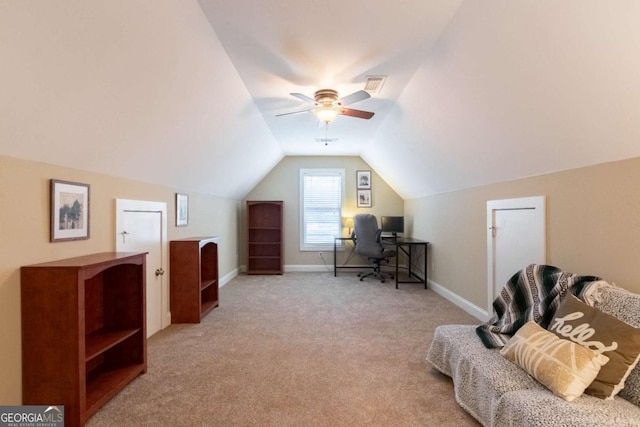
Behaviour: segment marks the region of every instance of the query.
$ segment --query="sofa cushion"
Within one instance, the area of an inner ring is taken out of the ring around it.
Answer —
[[[595,306],[605,313],[609,314],[634,327],[640,327],[640,294],[632,293],[620,288],[602,289],[599,295]],[[625,382],[625,387],[620,391],[619,396],[628,400],[638,406],[640,406],[640,362],[631,372]]]
[[[546,386],[555,394],[570,402],[580,396],[597,375],[603,365],[608,362],[608,358],[570,340],[562,339],[541,327],[537,323],[530,321],[523,326],[507,343],[500,352],[509,360],[516,363],[536,379]]]
[[[604,400],[585,394],[570,402],[564,400],[554,395],[547,390],[520,390],[505,393],[497,403],[491,423],[484,425],[497,427],[502,426],[535,427],[549,426],[578,427],[610,427],[617,426],[621,427],[640,426],[640,408],[619,397],[608,400]]]
[[[599,354],[603,354],[609,358],[609,362],[603,366],[593,383],[586,389],[586,393],[601,398],[611,398],[619,392],[624,386],[626,378],[638,362],[640,355],[640,329],[633,327],[609,314],[603,312],[597,308],[588,306],[572,295],[568,295],[555,313],[548,329],[561,338],[568,339],[576,343],[587,347]]]
[[[603,400],[584,394],[570,403],[556,396],[545,387],[531,377],[522,369],[502,356],[497,349],[487,349],[480,341],[475,332],[476,325],[444,325],[436,328],[433,339],[426,358],[435,368],[453,379],[456,400],[464,409],[485,426],[552,427],[560,426],[571,427],[584,427],[617,426],[621,427],[640,426],[640,408],[620,397],[622,392],[612,400]]]
[[[522,369],[501,356],[498,349],[489,349],[484,346],[476,334],[475,329],[477,325],[443,325],[436,328],[433,339],[426,358],[436,369],[452,378],[455,385],[454,391],[456,400],[463,408],[484,425],[492,425],[493,411],[503,394],[513,391],[525,389],[536,390],[543,390],[551,394],[545,387],[531,377]]]

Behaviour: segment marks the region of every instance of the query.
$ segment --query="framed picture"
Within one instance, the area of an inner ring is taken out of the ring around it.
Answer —
[[[184,226],[188,225],[188,195],[184,194],[176,193],[176,226]]]
[[[51,179],[50,182],[50,214],[51,218],[50,235],[50,241],[54,242],[78,240],[84,240],[89,239],[90,197],[90,185],[73,182]]]
[[[371,194],[371,190],[357,190],[357,207],[360,208],[371,208],[372,206]]]
[[[361,171],[357,171],[356,173],[357,185],[357,189],[371,189],[371,171],[367,170],[363,170]]]

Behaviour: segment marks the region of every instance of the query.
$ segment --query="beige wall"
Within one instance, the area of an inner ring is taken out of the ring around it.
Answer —
[[[232,273],[237,269],[237,219],[238,201],[200,194],[195,194],[183,189],[175,189],[71,169],[0,156],[0,252],[2,259],[0,266],[0,404],[21,404],[20,266],[115,249],[115,199],[119,198],[167,202],[168,222],[168,239],[209,235],[220,235],[219,258],[220,277]],[[91,184],[90,229],[90,239],[81,241],[49,243],[49,182],[52,178]],[[175,215],[174,198],[177,191],[189,194],[189,225],[185,227],[175,227]]]
[[[486,202],[492,200],[546,195],[547,211],[547,263],[577,274],[596,275],[634,292],[640,292],[640,271],[637,267],[640,257],[640,158],[627,160],[555,173],[461,191],[405,201],[405,215],[412,224],[414,236],[431,242],[429,278],[481,308],[486,310],[487,290],[486,218]]]
[[[284,262],[285,266],[300,266],[319,265],[323,264],[317,252],[300,251],[299,192],[299,171],[303,168],[344,168],[346,176],[345,190],[346,194],[346,201],[343,207],[343,216],[352,216],[359,213],[371,213],[379,217],[383,215],[402,215],[404,210],[404,201],[376,173],[372,171],[372,208],[356,208],[356,170],[371,170],[370,166],[359,157],[353,156],[313,156],[290,156],[283,159],[246,197],[243,201],[241,209],[240,250],[240,263],[246,265],[245,208],[245,200],[283,200],[285,208],[284,218],[285,250]],[[333,264],[332,252],[324,256],[328,264]],[[338,263],[342,261],[347,254],[339,253]],[[345,228],[344,233],[348,234]]]
[[[244,200],[283,200],[285,204],[285,265],[322,265],[317,252],[299,252],[299,168],[345,168],[347,181],[345,214],[369,212],[375,215],[405,215],[407,232],[431,242],[429,278],[484,310],[486,303],[486,204],[488,200],[544,195],[547,201],[547,262],[574,273],[598,275],[634,292],[640,292],[640,273],[636,267],[640,237],[640,158],[572,170],[450,193],[404,201],[372,170],[373,204],[372,209],[357,209],[355,201],[355,171],[371,169],[360,157],[285,157],[238,205],[237,201],[71,169],[0,156],[0,247],[3,261],[0,267],[0,404],[18,404],[21,400],[20,350],[20,266],[95,252],[115,250],[114,198],[165,201],[168,207],[168,239],[202,235],[220,235],[220,276],[232,273],[240,262],[245,265]],[[51,178],[91,183],[91,238],[85,241],[49,243],[49,182]],[[174,195],[176,191],[189,193],[190,214],[188,227],[175,228]]]

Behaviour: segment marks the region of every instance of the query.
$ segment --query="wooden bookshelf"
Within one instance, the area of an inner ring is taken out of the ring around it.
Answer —
[[[248,251],[247,274],[283,274],[283,201],[247,201]]]
[[[170,298],[172,323],[200,323],[204,316],[219,305],[218,288],[218,237],[196,237],[170,241]]]
[[[23,405],[64,404],[66,426],[82,426],[88,418],[132,380],[147,370],[145,311],[145,281],[146,253],[128,253],[106,252],[46,263],[21,267]]]

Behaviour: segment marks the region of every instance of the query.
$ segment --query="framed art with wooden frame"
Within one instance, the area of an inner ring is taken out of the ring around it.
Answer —
[[[357,207],[360,208],[371,208],[372,206],[371,194],[371,190],[357,190]]]
[[[89,239],[90,233],[90,185],[88,184],[52,179],[50,181],[50,215],[51,219],[50,230],[50,241],[55,242],[79,240],[84,240]]]
[[[357,189],[371,189],[371,171],[369,170],[358,170],[357,172],[356,170]]]
[[[188,226],[188,195],[184,194],[176,193],[176,227],[184,226]]]

